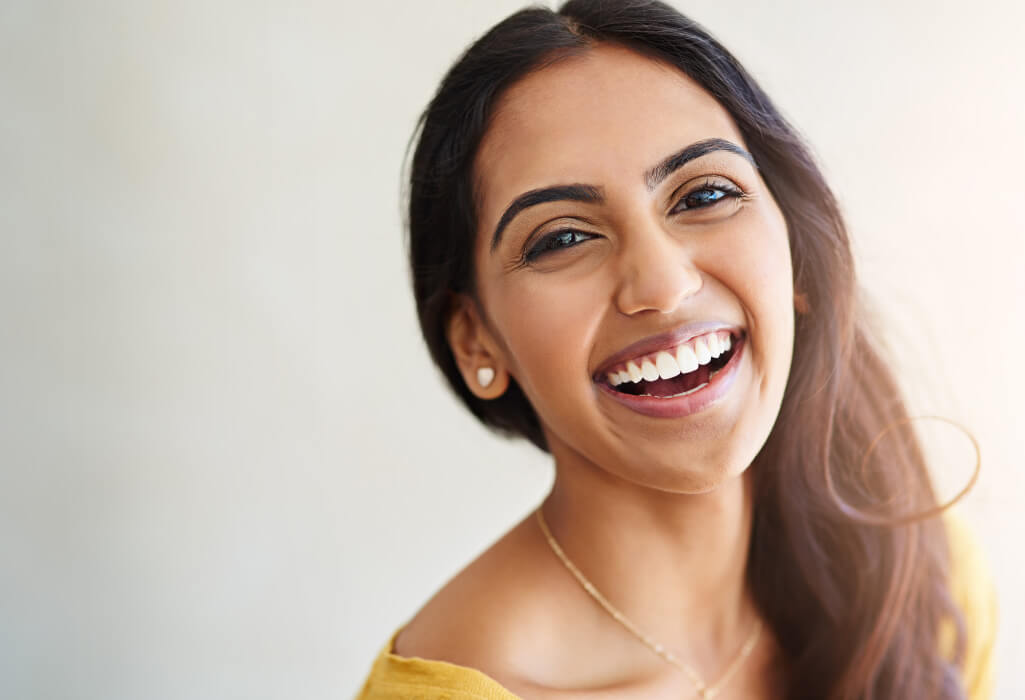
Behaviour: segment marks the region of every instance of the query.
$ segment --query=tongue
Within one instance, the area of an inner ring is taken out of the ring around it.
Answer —
[[[697,370],[668,379],[661,379],[650,382],[645,381],[640,385],[641,392],[660,397],[670,396],[688,391],[704,383],[709,381],[710,371],[709,365],[701,365]]]

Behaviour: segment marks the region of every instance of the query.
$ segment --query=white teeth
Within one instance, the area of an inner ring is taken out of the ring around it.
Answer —
[[[659,379],[659,372],[655,365],[649,360],[645,359],[642,363],[641,370],[642,375],[645,380],[651,382]]]
[[[679,365],[673,356],[667,352],[663,351],[657,354],[655,358],[655,363],[659,374],[662,379],[669,379],[677,376],[681,373]]]
[[[677,350],[676,359],[681,372],[688,373],[698,369],[699,363],[694,351],[689,344],[683,344]]]
[[[625,367],[631,381],[635,383],[640,381],[643,377],[641,370],[635,362],[629,361]]]
[[[700,365],[707,365],[711,360],[711,354],[709,348],[704,339],[697,339],[694,344],[694,352]]]
[[[722,351],[718,334],[710,334],[707,338],[707,342],[711,357],[716,358],[721,355]]]
[[[607,373],[608,382],[614,387],[627,382],[654,381],[661,379],[668,379],[697,370],[700,366],[709,364],[713,358],[717,358],[732,349],[732,339],[729,332],[713,332],[676,348],[675,353],[667,351],[659,351],[654,357],[628,361],[623,371]]]

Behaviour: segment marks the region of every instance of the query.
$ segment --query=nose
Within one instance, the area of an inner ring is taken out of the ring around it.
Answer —
[[[622,313],[631,315],[650,310],[666,314],[676,310],[685,299],[699,291],[703,283],[702,275],[682,243],[661,227],[648,225],[642,229],[636,228],[627,236],[623,237],[624,243],[620,251],[619,284],[616,293],[616,304]]]

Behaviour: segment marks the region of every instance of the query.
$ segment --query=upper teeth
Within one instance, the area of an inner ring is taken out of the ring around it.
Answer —
[[[730,332],[716,331],[694,338],[678,347],[660,351],[652,355],[635,358],[615,368],[607,374],[608,381],[613,387],[626,382],[654,381],[658,379],[669,379],[684,373],[695,371],[699,366],[707,364],[732,348]]]

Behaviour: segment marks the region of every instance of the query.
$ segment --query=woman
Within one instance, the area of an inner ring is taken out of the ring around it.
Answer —
[[[531,8],[508,17],[467,50],[447,75],[424,115],[412,166],[409,217],[411,263],[421,326],[435,361],[466,405],[485,425],[526,438],[554,457],[556,481],[544,504],[446,585],[390,642],[375,664],[360,697],[984,698],[989,695],[992,598],[976,576],[972,550],[958,524],[940,511],[891,372],[870,335],[858,304],[849,242],[834,198],[798,135],[734,58],[696,24],[659,2],[571,0],[557,12]]]

